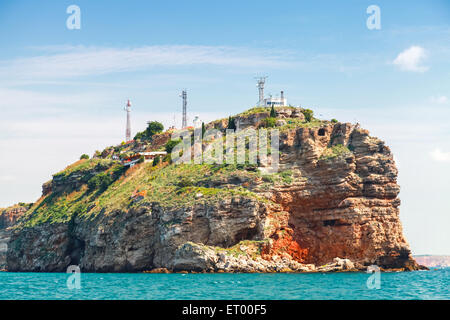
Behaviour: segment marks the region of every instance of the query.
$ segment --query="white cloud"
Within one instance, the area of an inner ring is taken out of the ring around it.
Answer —
[[[437,148],[430,153],[430,154],[433,159],[434,160],[438,162],[450,162],[450,152],[446,152],[441,150],[438,148]]]
[[[417,46],[412,46],[399,54],[393,62],[394,65],[398,66],[401,70],[405,71],[420,72],[426,72],[429,68],[425,66],[421,65],[426,58],[427,57],[427,53],[423,47]]]
[[[32,110],[39,110],[40,113],[47,111],[54,114],[63,112],[67,108],[76,106],[93,105],[97,105],[111,102],[105,94],[101,93],[79,93],[73,94],[49,92],[1,88],[0,89],[0,100],[1,106],[5,106],[5,110],[1,111],[29,112]]]
[[[15,180],[15,177],[11,175],[2,175],[4,176],[0,176],[0,182],[11,182]]]
[[[58,79],[65,79],[75,77],[107,74],[117,72],[137,71],[160,66],[178,66],[209,65],[243,67],[278,67],[286,64],[280,52],[268,51],[256,51],[243,48],[211,46],[170,45],[163,46],[156,45],[133,48],[75,47],[54,47],[54,51],[47,48],[47,54],[31,57],[14,59],[7,61],[0,61],[0,74],[4,75],[6,79],[37,79],[41,80]]]
[[[4,138],[0,141],[0,146],[4,143],[14,144],[19,139],[25,139],[39,140],[43,143],[51,144],[53,140],[63,139],[70,140],[84,139],[86,145],[91,140],[103,141],[102,148],[112,143],[118,145],[125,134],[125,116],[92,116],[88,118],[71,113],[67,113],[56,117],[41,117],[37,122],[35,118],[29,119],[17,119],[13,121],[8,121],[0,119],[0,126],[4,131],[9,133],[8,137]],[[132,118],[132,134],[145,129],[147,119],[162,122],[165,128],[172,126],[174,113],[166,112],[135,112]],[[199,112],[195,113],[205,123],[225,117],[228,113],[223,112]],[[188,120],[188,124],[192,125],[192,121],[195,117],[193,113],[188,112],[187,116]],[[177,125],[181,126],[181,116],[175,119]]]
[[[443,95],[439,95],[441,96],[432,96],[430,99],[431,102],[437,104],[446,104],[450,102],[449,98]]]

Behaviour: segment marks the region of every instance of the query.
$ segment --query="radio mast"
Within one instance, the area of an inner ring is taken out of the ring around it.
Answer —
[[[187,91],[185,90],[184,89],[180,95],[181,98],[182,96],[182,129],[187,127]]]
[[[126,142],[130,141],[131,139],[131,103],[129,99],[126,106],[124,109],[127,113],[127,117],[126,132]]]

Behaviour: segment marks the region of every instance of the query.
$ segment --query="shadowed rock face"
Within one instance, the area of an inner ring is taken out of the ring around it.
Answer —
[[[15,231],[10,240],[8,250],[8,269],[12,271],[65,271],[68,265],[77,264],[85,271],[112,272],[140,271],[163,268],[174,270],[244,272],[311,271],[331,271],[363,269],[367,265],[376,264],[383,268],[411,270],[420,268],[411,256],[409,247],[403,235],[399,214],[400,201],[398,197],[397,172],[390,149],[381,140],[369,136],[369,132],[354,125],[328,122],[318,127],[283,130],[280,134],[280,171],[292,173],[289,182],[267,184],[260,178],[250,181],[232,176],[229,180],[210,180],[215,188],[243,186],[271,202],[234,195],[211,204],[197,203],[178,209],[163,209],[158,203],[144,204],[135,209],[104,212],[90,220],[75,216],[67,223],[40,225]],[[240,119],[241,126],[259,126],[259,121],[268,114],[256,114]],[[283,119],[303,116],[297,109],[277,110]],[[64,189],[64,183],[53,181],[51,190]]]
[[[238,197],[233,199],[226,199],[214,205],[200,205],[189,208],[172,211],[162,210],[156,203],[148,207],[141,207],[126,213],[118,211],[90,220],[75,219],[70,223],[63,224],[43,225],[24,229],[14,234],[9,246],[8,257],[8,270],[13,271],[64,271],[70,265],[80,265],[82,270],[102,272],[139,271],[162,267],[172,269],[174,254],[178,247],[189,241],[206,245],[227,247],[235,244],[243,239],[254,238],[261,234],[262,223],[266,208],[254,200]]]

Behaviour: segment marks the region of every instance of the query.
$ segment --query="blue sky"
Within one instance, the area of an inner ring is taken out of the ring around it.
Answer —
[[[179,91],[187,87],[189,119],[198,114],[206,121],[236,113],[253,106],[257,100],[257,91],[253,77],[259,74],[269,75],[265,92],[275,94],[284,89],[289,103],[313,108],[317,115],[361,124],[390,145],[398,164],[402,203],[401,217],[406,235],[415,253],[450,254],[449,242],[450,205],[446,198],[450,191],[450,40],[450,2],[445,0],[423,1],[115,1],[43,1],[3,0],[0,4],[0,36],[2,43],[0,54],[0,149],[4,155],[0,160],[0,207],[20,201],[34,201],[39,197],[41,184],[50,179],[51,175],[77,159],[81,153],[90,153],[123,140],[125,120],[123,108],[127,99],[133,102],[133,133],[144,128],[146,121],[155,119],[163,122],[166,126],[181,123]],[[66,8],[73,3],[81,8],[81,30],[68,30]],[[381,30],[369,30],[366,25],[368,5],[378,5],[381,11]]]

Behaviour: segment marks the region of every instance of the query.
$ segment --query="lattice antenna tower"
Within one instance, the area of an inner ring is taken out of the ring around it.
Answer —
[[[258,106],[262,106],[264,101],[264,88],[265,82],[267,78],[267,76],[263,76],[259,77],[255,77],[255,78],[257,81],[257,86],[259,91],[259,95]]]
[[[180,95],[181,98],[182,96],[182,128],[186,128],[187,126],[187,93],[186,88],[185,91],[184,89]]]

